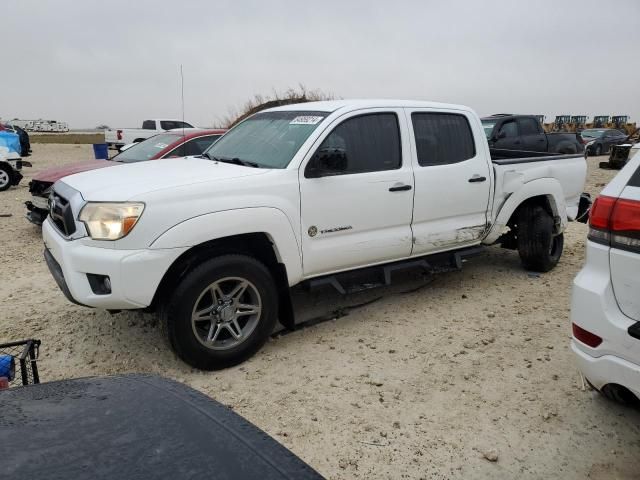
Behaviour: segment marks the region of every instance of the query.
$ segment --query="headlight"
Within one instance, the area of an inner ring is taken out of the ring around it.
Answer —
[[[84,222],[90,236],[96,240],[116,240],[124,237],[133,229],[140,217],[144,209],[144,203],[109,203],[89,202],[82,209],[79,216],[79,220]]]

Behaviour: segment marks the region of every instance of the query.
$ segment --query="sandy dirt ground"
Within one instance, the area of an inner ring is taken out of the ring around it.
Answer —
[[[241,366],[218,372],[198,372],[184,365],[163,345],[154,315],[129,312],[114,315],[69,304],[55,285],[43,260],[40,230],[24,219],[30,176],[47,167],[92,158],[90,145],[34,145],[33,166],[19,187],[0,193],[0,214],[13,214],[0,219],[0,342],[30,337],[42,339],[40,370],[42,380],[131,372],[153,372],[181,381],[226,404],[277,439],[328,478],[345,479],[402,478],[449,479],[640,479],[640,412],[611,403],[583,385],[569,349],[570,327],[568,319],[571,281],[584,261],[586,226],[572,223],[566,234],[564,254],[558,267],[548,274],[532,275],[522,269],[516,252],[493,248],[467,262],[462,271],[425,278],[406,278],[390,287],[344,298],[327,291],[296,295],[297,311],[304,318],[328,314],[346,306],[376,300],[336,320],[327,321],[271,340],[259,354]],[[597,169],[598,158],[591,158],[587,190],[595,195],[615,173]]]

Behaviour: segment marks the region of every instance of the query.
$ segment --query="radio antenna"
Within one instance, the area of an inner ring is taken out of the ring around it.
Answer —
[[[184,83],[183,66],[184,65],[180,64],[181,87],[181,99],[182,115],[182,119],[183,141],[184,143],[185,131],[185,120],[184,93]]]

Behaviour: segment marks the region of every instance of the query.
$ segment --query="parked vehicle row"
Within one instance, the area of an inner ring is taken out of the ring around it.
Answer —
[[[110,149],[120,150],[125,145],[140,142],[159,133],[177,129],[191,129],[196,128],[191,124],[181,120],[169,119],[152,119],[142,121],[142,128],[123,128],[109,129],[105,131],[105,141]]]
[[[52,187],[50,216],[43,226],[46,262],[59,286],[71,302],[106,309],[157,309],[162,326],[175,352],[190,365],[207,370],[235,365],[257,352],[271,333],[277,320],[291,329],[295,325],[289,292],[291,286],[327,282],[346,292],[347,276],[341,274],[376,267],[388,282],[397,268],[459,266],[462,258],[485,244],[517,249],[525,269],[548,271],[556,265],[563,251],[563,233],[568,221],[582,217],[589,203],[581,200],[587,165],[581,153],[565,156],[490,149],[479,117],[467,107],[424,102],[343,100],[284,106],[260,112],[237,125],[200,156],[137,163],[64,177]]]
[[[29,185],[29,190],[32,196],[30,200],[24,203],[27,209],[27,220],[40,226],[49,213],[49,199],[53,183],[66,176],[82,172],[142,161],[181,157],[192,155],[201,155],[205,150],[225,133],[224,129],[207,130],[193,129],[184,130],[180,129],[156,135],[139,143],[135,144],[108,160],[93,160],[52,168],[42,171],[35,175]]]

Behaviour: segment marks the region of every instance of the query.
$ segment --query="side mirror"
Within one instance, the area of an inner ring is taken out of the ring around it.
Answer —
[[[344,149],[334,148],[328,148],[324,149],[319,149],[314,155],[308,165],[306,171],[306,178],[318,178],[328,176],[340,175],[346,172],[348,164],[346,153]]]
[[[500,131],[497,136],[497,139],[501,139],[506,138],[507,135],[505,131]]]

